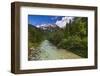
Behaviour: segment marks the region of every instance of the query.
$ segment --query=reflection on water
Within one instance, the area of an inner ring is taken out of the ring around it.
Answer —
[[[81,58],[81,57],[71,52],[64,49],[59,49],[48,41],[49,40],[44,40],[36,50],[35,48],[35,53],[31,53],[34,54],[30,56],[30,60],[50,60],[63,59],[74,59]]]

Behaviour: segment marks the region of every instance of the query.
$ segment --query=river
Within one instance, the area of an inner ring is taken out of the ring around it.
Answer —
[[[50,60],[63,59],[74,59],[81,58],[81,57],[71,52],[64,49],[59,49],[47,40],[44,40],[40,45],[38,48],[39,48],[40,52],[38,55],[39,55],[39,60]]]

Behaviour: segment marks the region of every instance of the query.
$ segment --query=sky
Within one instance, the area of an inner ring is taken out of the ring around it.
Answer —
[[[28,15],[28,24],[31,24],[35,26],[46,26],[48,24],[55,24],[59,26],[60,27],[65,27],[66,23],[69,23],[69,20],[73,20],[74,17],[64,16],[52,16],[48,15],[50,16],[46,15]]]

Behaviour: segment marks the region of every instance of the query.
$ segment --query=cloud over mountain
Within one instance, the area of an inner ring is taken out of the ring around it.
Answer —
[[[55,24],[59,26],[61,28],[65,27],[67,22],[68,24],[70,21],[71,20],[72,21],[74,17],[62,17],[62,19],[61,20],[57,20]]]
[[[36,25],[37,28],[43,27],[52,26],[52,28],[55,24],[56,25],[61,28],[63,28],[67,25],[65,24],[70,22],[70,19],[72,22],[74,17],[64,17],[66,16],[62,17],[62,19],[60,20],[58,20],[53,24],[48,23],[47,25],[47,23],[45,24]],[[56,18],[58,17],[54,17],[52,18]]]

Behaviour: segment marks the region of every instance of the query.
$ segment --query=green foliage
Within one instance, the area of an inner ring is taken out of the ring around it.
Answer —
[[[66,23],[66,27],[64,28],[62,28],[58,29],[58,27],[56,31],[49,32],[51,31],[44,31],[37,28],[31,25],[30,24],[28,28],[28,32],[29,36],[28,34],[29,42],[29,47],[35,46],[35,47],[39,45],[40,43],[41,42],[46,39],[48,40],[59,48],[65,49],[70,51],[82,57],[86,57],[84,58],[88,57],[88,50],[87,52],[88,46],[87,48],[88,44],[87,46],[88,42],[87,41],[88,35],[88,31],[87,18],[83,17],[75,17],[73,21],[71,21],[68,23]]]
[[[50,32],[52,33],[50,34],[48,40],[52,42],[55,46],[56,45],[61,41],[64,36],[64,33],[60,30],[58,30],[54,32]]]
[[[87,57],[88,54],[87,49],[87,33],[88,35],[87,28],[88,30],[87,26],[88,28],[87,23],[87,18],[83,17],[82,18],[76,17],[75,17],[72,23],[70,20],[70,23],[67,23],[65,28],[63,29],[61,29],[55,32],[52,32],[49,37],[49,40],[55,45],[59,48],[63,48],[71,51],[76,54],[81,56],[82,57]]]
[[[43,31],[40,30],[32,25],[29,24],[28,27],[28,36],[29,44],[28,42],[29,47],[35,46],[34,47],[38,46],[38,44],[44,40],[44,36]]]

